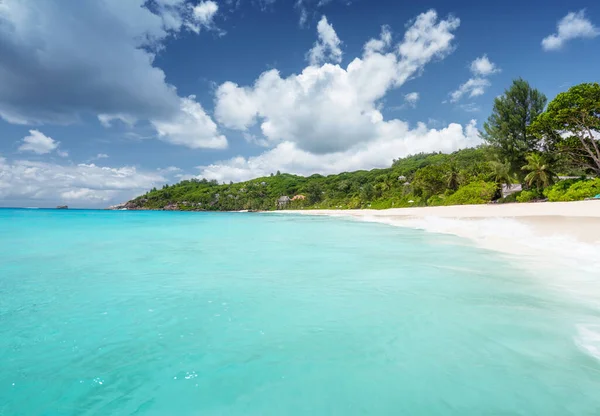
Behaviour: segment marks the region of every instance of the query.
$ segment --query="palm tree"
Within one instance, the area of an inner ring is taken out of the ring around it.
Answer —
[[[452,164],[449,168],[449,171],[445,173],[446,184],[448,188],[454,191],[455,191],[459,188],[460,184],[460,174],[458,169],[456,165]]]
[[[490,176],[490,180],[496,184],[497,188],[496,192],[495,199],[502,198],[502,187],[505,183],[508,189],[510,189],[512,185],[513,177],[511,173],[511,167],[509,163],[504,163],[493,161],[488,163],[491,171]]]
[[[527,165],[523,166],[522,170],[530,172],[526,175],[525,180],[526,184],[530,187],[534,187],[541,191],[543,189],[554,183],[554,179],[557,175],[553,172],[542,155],[538,153],[532,153],[526,156]]]

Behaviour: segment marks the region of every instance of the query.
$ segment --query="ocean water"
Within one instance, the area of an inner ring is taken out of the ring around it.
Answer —
[[[600,307],[561,291],[530,270],[518,268],[501,255],[478,248],[459,238],[416,230],[339,219],[269,214],[26,210],[1,209],[0,214],[0,415],[596,415],[600,414]]]

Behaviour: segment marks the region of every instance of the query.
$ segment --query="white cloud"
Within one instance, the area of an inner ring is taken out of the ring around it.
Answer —
[[[392,33],[390,27],[386,25],[382,26],[381,34],[379,39],[372,39],[367,42],[364,47],[366,56],[373,53],[381,52],[385,51],[391,45],[392,41]]]
[[[211,118],[205,112],[201,105],[195,101],[195,96],[181,99],[181,111],[174,119],[156,120],[151,121],[159,135],[159,137],[171,143],[186,146],[190,148],[207,148],[222,149],[227,147],[227,140],[224,136],[219,134],[217,126]]]
[[[491,85],[490,81],[484,78],[471,78],[466,82],[460,85],[458,89],[454,91],[450,94],[450,101],[454,103],[460,100],[463,96],[467,95],[471,98],[479,96],[484,94],[487,87]]]
[[[435,59],[441,59],[453,50],[453,32],[459,25],[459,20],[451,16],[444,20],[439,20],[436,12],[431,10],[418,16],[408,28],[402,42],[392,49],[386,47],[389,30],[384,30],[380,45],[369,40],[362,58],[356,58],[345,67],[330,64],[307,66],[301,73],[282,78],[276,69],[262,73],[252,86],[240,86],[231,82],[224,83],[217,89],[215,115],[218,121],[227,127],[244,131],[260,122],[260,128],[266,142],[273,146],[283,142],[292,142],[299,149],[315,153],[330,153],[344,151],[359,143],[378,140],[387,124],[379,110],[381,100],[389,91],[402,85],[409,79],[421,73],[425,65]]]
[[[471,63],[470,69],[472,73],[476,76],[487,76],[499,72],[500,70],[496,65],[490,61],[486,54],[476,59]]]
[[[23,138],[22,141],[23,143],[19,146],[18,150],[21,152],[32,152],[38,154],[47,154],[53,151],[59,147],[59,143],[50,137],[45,135],[41,132],[37,130],[30,130],[29,135]]]
[[[179,168],[174,166],[170,166],[166,168],[160,168],[156,170],[160,172],[163,173],[177,173],[182,171],[183,170]]]
[[[406,104],[412,107],[415,107],[420,97],[419,93],[417,92],[412,92],[404,95],[404,99]]]
[[[340,63],[342,59],[341,42],[332,25],[328,23],[327,17],[323,16],[317,25],[318,39],[311,50],[307,53],[307,59],[311,65],[319,65],[327,62]]]
[[[57,150],[57,155],[61,157],[66,158],[69,156],[69,152],[64,150]]]
[[[450,93],[450,102],[455,103],[465,96],[473,98],[483,95],[488,87],[491,86],[491,82],[486,78],[489,76],[502,71],[497,66],[497,65],[490,61],[486,54],[472,61],[469,68],[473,76],[464,83],[459,86],[458,89]],[[465,109],[474,107],[474,104],[470,106],[461,106],[461,108]]]
[[[210,0],[200,4],[200,14],[192,12],[186,0],[154,0],[153,12],[146,6],[147,0],[104,0],[100,1],[48,0],[2,0],[0,11],[0,83],[0,117],[11,123],[26,124],[54,123],[65,124],[76,122],[85,114],[95,114],[106,127],[115,119],[133,126],[138,121],[176,124],[178,120],[185,120],[186,124],[177,129],[173,128],[177,135],[159,134],[159,138],[167,142],[198,147],[215,143],[221,149],[223,138],[205,119],[210,117],[204,112],[197,124],[190,123],[181,103],[187,98],[179,97],[175,87],[167,83],[165,73],[154,65],[156,52],[163,48],[168,37],[187,28],[212,22],[215,12]],[[200,135],[200,140],[181,139],[183,135]],[[195,111],[203,111],[199,104]],[[186,127],[190,132],[182,132]]]
[[[224,161],[200,167],[200,177],[222,181],[241,181],[267,175],[276,170],[284,172],[305,175],[316,173],[327,174],[379,167],[389,167],[393,159],[415,153],[436,151],[451,152],[462,148],[475,146],[482,143],[474,120],[465,127],[453,123],[442,129],[428,129],[424,123],[419,123],[415,129],[409,129],[408,124],[397,119],[379,125],[379,137],[376,141],[358,144],[347,150],[326,154],[315,154],[298,148],[296,144],[288,141],[281,143],[274,148],[258,156],[246,158],[240,156]]]
[[[570,12],[557,23],[557,33],[552,34],[544,38],[541,43],[544,50],[549,51],[561,49],[566,42],[577,38],[585,38],[590,39],[600,35],[600,30],[592,24],[590,20],[585,17],[585,10],[581,10],[577,12]]]
[[[188,23],[188,27],[194,32],[199,33],[201,28],[205,28],[209,29],[213,27],[213,22],[219,8],[217,3],[210,0],[200,2],[200,3],[195,6],[191,6],[192,10],[193,21]]]
[[[106,206],[114,202],[123,202],[153,187],[158,186],[167,182],[166,178],[157,173],[140,171],[134,167],[103,167],[92,164],[64,165],[24,160],[9,162],[0,157],[0,199],[3,205],[11,206],[31,206],[35,205],[50,206],[66,203],[84,207],[97,206]]]
[[[473,113],[481,111],[480,107],[476,104],[472,102],[470,103],[462,104],[461,103],[460,108],[466,112]]]

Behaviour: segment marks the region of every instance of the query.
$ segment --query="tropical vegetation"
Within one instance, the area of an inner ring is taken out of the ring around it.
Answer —
[[[516,79],[502,96],[495,99],[492,113],[484,125],[481,133],[484,143],[476,148],[465,149],[449,154],[436,153],[418,154],[394,160],[389,168],[366,171],[347,172],[325,176],[317,174],[307,177],[277,172],[268,176],[238,183],[221,184],[214,180],[192,179],[158,189],[154,189],[128,203],[127,208],[149,209],[205,210],[214,211],[332,208],[341,209],[371,208],[376,209],[398,207],[523,202],[545,199],[552,201],[573,201],[600,195],[600,85],[596,83],[580,84],[560,94],[546,106],[546,96],[522,79]]]

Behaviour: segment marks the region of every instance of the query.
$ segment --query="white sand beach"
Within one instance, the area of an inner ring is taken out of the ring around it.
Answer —
[[[438,233],[455,235],[469,240],[481,247],[513,255],[526,255],[530,257],[542,258],[553,264],[558,261],[585,267],[591,271],[600,270],[600,200],[571,202],[483,205],[407,208],[380,210],[334,210],[278,211],[283,213],[345,217],[364,221],[384,223],[390,225],[418,229]]]

